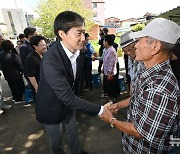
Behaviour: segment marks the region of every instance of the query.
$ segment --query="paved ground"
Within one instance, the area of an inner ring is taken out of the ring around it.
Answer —
[[[5,103],[10,104],[14,107],[13,108],[5,111],[3,115],[0,116],[0,154],[50,154],[51,152],[49,146],[48,137],[43,125],[37,122],[35,118],[34,105],[30,107],[25,107],[24,104],[14,105],[11,99],[7,99],[9,100]],[[82,149],[92,154],[123,154],[121,142],[121,132],[116,129],[113,129],[107,124],[102,121],[97,117],[92,117],[83,113],[77,112],[77,121],[79,136],[81,144]],[[102,87],[94,88],[94,91],[84,93],[83,98],[93,102],[94,103],[103,105],[107,100],[100,97],[102,92]],[[3,97],[10,98],[11,94],[8,86],[6,81],[3,79]],[[65,140],[63,144],[65,149],[66,154],[70,154],[69,148],[66,143],[66,139],[64,135],[64,140]],[[118,116],[120,118],[125,119],[126,115],[126,111],[122,110]],[[97,69],[98,64],[96,60],[93,64],[93,69]],[[123,70],[123,62],[121,57],[121,66]],[[128,94],[123,94],[124,96]]]
[[[9,99],[6,104],[10,104],[14,107],[12,109],[8,110],[2,115],[0,117],[0,154],[50,154],[51,152],[49,146],[47,134],[42,124],[38,123],[35,118],[34,105],[30,107],[25,107],[24,104],[14,105],[12,101]],[[78,112],[77,115],[77,121],[79,136],[81,144],[82,149],[92,154],[124,154],[122,149],[121,140],[121,133],[119,130],[111,128],[110,126],[102,121],[97,117],[92,117],[88,115]],[[102,92],[102,87],[92,90],[94,91],[84,93],[83,98],[93,102],[94,103],[103,105],[107,100],[99,97]],[[11,94],[8,86],[7,85],[6,81],[3,81],[3,95],[8,98]],[[117,117],[125,121],[126,115],[126,109],[120,111]],[[64,145],[65,150],[66,154],[70,154],[68,147],[65,140]],[[123,93],[121,99],[124,99],[127,95],[127,93]],[[96,62],[93,64],[94,68],[98,65]],[[120,66],[123,66],[123,64],[120,63]]]
[[[8,110],[2,115],[0,117],[0,153],[3,154],[51,154],[48,141],[47,134],[42,124],[38,123],[35,118],[34,109],[34,104],[30,107],[25,107],[24,104],[14,105],[12,101],[8,99],[7,104],[11,104],[13,107],[12,109]],[[81,142],[81,146],[83,150],[88,152],[91,154],[123,154],[121,143],[121,132],[116,129],[113,129],[107,124],[102,121],[97,117],[92,117],[88,115],[78,112],[77,115],[77,121],[79,136]],[[108,100],[100,98],[100,94],[103,92],[101,87],[89,92],[85,92],[83,98],[84,98],[98,104],[103,104]],[[3,81],[4,96],[8,97],[11,96],[7,83]],[[117,116],[123,119],[126,117],[126,111],[124,110]],[[70,153],[66,142],[64,142],[64,146],[66,154]]]

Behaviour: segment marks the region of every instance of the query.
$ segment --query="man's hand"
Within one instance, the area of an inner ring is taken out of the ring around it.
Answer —
[[[109,106],[110,111],[114,114],[117,114],[118,109],[119,111],[118,107],[118,103],[114,103],[116,104],[111,104],[110,108]]]
[[[109,106],[104,106],[104,110],[102,115],[100,117],[102,120],[108,123],[110,123],[113,117],[112,113],[111,112],[108,107]]]
[[[110,101],[103,106],[106,107],[110,108],[111,105],[113,105],[113,103],[114,102]]]
[[[91,57],[93,62],[94,60],[95,62],[96,58],[93,54]]]

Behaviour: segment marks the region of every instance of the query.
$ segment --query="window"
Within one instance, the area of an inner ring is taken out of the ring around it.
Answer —
[[[13,20],[12,15],[10,11],[7,11],[10,22],[13,33],[16,34],[15,26]]]
[[[97,8],[97,3],[93,3],[93,8]]]
[[[93,12],[93,17],[97,17],[97,12]]]

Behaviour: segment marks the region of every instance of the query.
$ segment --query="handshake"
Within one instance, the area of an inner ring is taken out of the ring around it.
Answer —
[[[107,123],[111,123],[112,119],[113,118],[114,118],[113,114],[117,113],[118,109],[119,111],[118,103],[113,104],[113,102],[108,102],[108,103],[104,105],[104,109],[102,115],[99,115],[99,116],[101,119],[102,120],[106,122]]]

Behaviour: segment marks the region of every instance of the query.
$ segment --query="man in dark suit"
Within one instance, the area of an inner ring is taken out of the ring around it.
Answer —
[[[27,79],[28,79],[26,71],[25,62],[26,58],[29,54],[33,52],[33,50],[29,42],[32,36],[33,37],[35,34],[36,36],[36,28],[29,27],[24,29],[24,34],[26,38],[26,39],[22,45],[21,44],[20,51],[20,55],[24,70],[24,74]]]
[[[53,154],[63,154],[64,152],[62,146],[62,126],[63,124],[66,130],[67,137],[72,154],[78,154],[82,153],[79,146],[79,142],[76,125],[75,110],[78,110],[84,112],[93,116],[100,115],[104,112],[104,107],[99,105],[94,104],[80,98],[76,96],[78,96],[80,89],[81,76],[83,64],[83,57],[80,51],[83,47],[83,42],[85,39],[84,32],[85,34],[84,19],[80,15],[74,12],[70,11],[66,11],[59,14],[56,18],[54,22],[54,31],[58,39],[48,50],[44,55],[41,62],[40,75],[40,80],[36,96],[35,109],[36,114],[36,118],[39,122],[44,124],[48,134]]]

